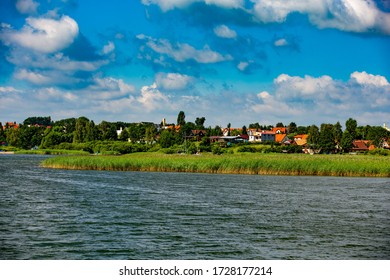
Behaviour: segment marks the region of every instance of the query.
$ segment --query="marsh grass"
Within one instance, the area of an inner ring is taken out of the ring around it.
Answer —
[[[71,169],[106,170],[129,171],[189,172],[213,173],[256,174],[281,175],[309,175],[332,176],[351,176],[390,177],[390,158],[386,157],[359,155],[319,155],[289,154],[254,154],[250,153],[215,155],[210,154],[194,155],[187,155],[152,153],[135,153],[130,155],[116,156],[70,156],[49,158],[42,162],[43,167]]]
[[[29,154],[48,155],[89,155],[89,152],[78,150],[73,150],[53,149],[39,149],[37,150],[23,150],[15,151],[15,154]]]

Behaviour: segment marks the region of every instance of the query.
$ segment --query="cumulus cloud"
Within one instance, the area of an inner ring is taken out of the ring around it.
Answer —
[[[5,29],[0,33],[0,39],[7,45],[14,45],[29,49],[43,53],[53,53],[61,50],[73,43],[79,32],[78,24],[71,18],[67,16],[63,16],[59,19],[41,18],[36,18],[30,17],[26,19],[26,23],[21,30]]]
[[[19,90],[18,90],[15,88],[11,86],[8,86],[4,87],[0,86],[0,93],[16,93],[21,91]]]
[[[14,51],[7,57],[8,61],[17,66],[26,68],[45,69],[51,69],[55,70],[71,72],[80,71],[93,72],[109,62],[107,60],[87,61],[81,61],[73,60],[61,53],[60,52],[53,55],[42,54],[32,53],[28,53],[18,50],[20,51]]]
[[[233,30],[228,27],[229,26],[224,25],[220,25],[214,28],[214,32],[217,36],[222,38],[233,39],[237,37],[237,35],[236,31]]]
[[[126,96],[135,92],[135,87],[132,85],[125,82],[121,79],[116,79],[111,77],[107,77],[101,78],[96,77],[93,84],[90,85],[87,90],[92,92],[95,97],[99,97],[101,99],[106,99],[115,98],[121,96]]]
[[[141,89],[141,96],[138,97],[137,100],[143,107],[147,112],[150,112],[155,110],[159,108],[166,108],[164,109],[171,107],[171,105],[169,101],[169,98],[165,95],[157,88],[157,84],[153,83],[152,85],[148,86],[143,86]]]
[[[108,54],[114,51],[115,50],[115,46],[113,42],[111,41],[110,41],[103,47],[102,52],[104,54]]]
[[[35,14],[39,5],[40,4],[32,0],[18,0],[16,3],[16,9],[22,14]]]
[[[234,59],[229,55],[223,55],[215,51],[211,50],[209,46],[205,45],[202,49],[197,49],[190,45],[186,43],[177,43],[173,45],[169,40],[165,39],[157,39],[141,34],[136,36],[140,40],[146,41],[146,46],[151,49],[158,54],[165,55],[173,59],[177,62],[185,62],[191,60],[193,60],[199,63],[204,64],[214,63],[226,61]]]
[[[274,42],[274,46],[279,47],[286,46],[288,45],[288,41],[286,39],[282,38],[280,39],[279,39]]]
[[[51,82],[51,78],[40,73],[38,73],[24,69],[20,69],[22,70],[17,71],[14,75],[15,78],[21,80],[25,80],[37,85],[49,84]]]
[[[314,77],[307,75],[303,77],[282,74],[274,79],[274,90],[270,92],[264,90],[256,95],[256,100],[250,99],[251,110],[259,114],[267,114],[275,117],[273,118],[283,117],[286,121],[293,120],[304,124],[308,124],[316,119],[317,123],[324,122],[341,121],[353,117],[364,123],[377,123],[380,118],[387,113],[390,105],[390,86],[386,78],[382,76],[369,74],[365,72],[353,72],[349,81],[338,80],[326,75],[318,77]],[[309,115],[311,119],[306,119]],[[366,90],[369,85],[369,91]]]
[[[239,8],[243,6],[244,0],[142,0],[143,5],[150,5],[154,4],[159,6],[163,11],[166,11],[171,10],[175,8],[183,8],[187,7],[192,4],[197,3],[204,3],[208,5],[214,5],[225,8]]]
[[[385,33],[390,34],[390,14],[380,11],[373,0],[358,1],[354,0],[314,0],[310,1],[302,0],[252,0],[255,4],[253,10],[254,14],[258,20],[265,23],[276,22],[280,23],[285,21],[289,14],[296,12],[308,15],[309,19],[312,23],[320,28],[334,28],[346,31],[359,32],[367,32],[375,29]]]
[[[367,85],[379,87],[385,87],[390,85],[386,78],[387,77],[385,77],[378,75],[368,74],[368,73],[364,71],[362,72],[356,72],[358,71],[354,72],[350,75],[351,79],[355,80],[358,83],[362,85]]]
[[[178,73],[158,73],[156,76],[156,85],[160,88],[167,90],[185,90],[194,79],[193,77],[186,75]]]

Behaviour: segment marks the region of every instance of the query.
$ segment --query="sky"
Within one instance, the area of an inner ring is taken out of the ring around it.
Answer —
[[[225,126],[240,127],[257,122],[264,125],[294,122],[298,125],[344,122],[349,118],[357,119],[359,125],[382,125],[390,122],[390,0],[109,0],[0,0],[0,122],[12,121],[21,122],[31,116],[51,116],[53,120],[84,116],[98,123],[102,120],[132,122],[148,121],[158,123],[164,118],[170,123],[176,123],[178,112],[185,111],[187,121],[194,122],[197,117],[206,117],[205,126]]]

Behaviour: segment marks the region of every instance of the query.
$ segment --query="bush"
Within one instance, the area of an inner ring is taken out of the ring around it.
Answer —
[[[217,155],[221,155],[223,152],[222,148],[218,145],[214,145],[212,148],[212,153]]]
[[[390,150],[380,149],[375,149],[373,150],[368,152],[368,154],[372,155],[385,156],[390,156]]]

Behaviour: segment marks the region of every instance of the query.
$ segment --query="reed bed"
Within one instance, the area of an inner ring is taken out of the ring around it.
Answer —
[[[339,176],[390,177],[390,158],[386,157],[359,155],[318,155],[288,154],[243,154],[221,155],[222,156],[208,154],[198,155],[173,155],[154,153],[135,153],[130,155],[116,156],[70,156],[49,158],[42,162],[42,167],[70,169],[93,170],[134,171],[182,172],[216,173],[231,174],[253,174],[276,175],[304,175]]]
[[[85,151],[77,150],[72,150],[54,149],[40,149],[36,150],[20,150],[15,152],[15,154],[30,154],[49,155],[89,155],[90,153]]]

